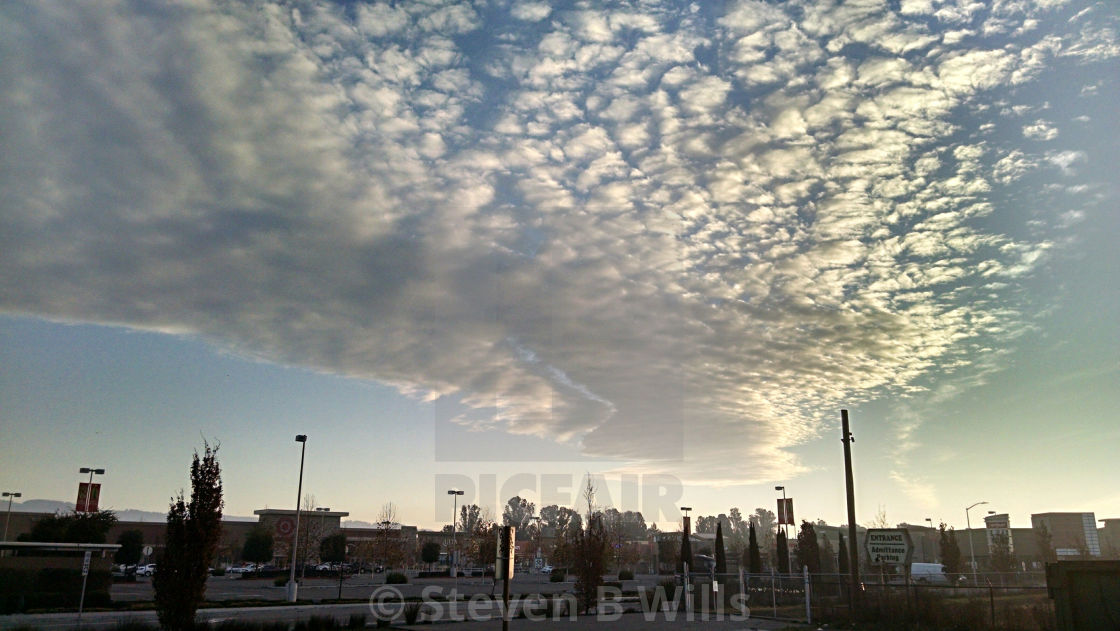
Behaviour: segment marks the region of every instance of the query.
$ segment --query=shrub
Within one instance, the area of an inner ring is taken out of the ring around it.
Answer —
[[[408,581],[407,577],[405,574],[398,572],[390,572],[386,577],[385,584],[406,584]]]
[[[634,575],[633,571],[624,569],[619,571],[618,576],[618,581],[629,580],[634,580]]]
[[[361,613],[350,614],[346,627],[349,629],[362,629],[366,627],[366,614]]]
[[[550,575],[550,582],[563,582],[566,578],[566,574],[565,570],[561,569],[554,569]]]
[[[282,587],[286,585],[290,578],[286,576],[282,576],[274,579],[272,584],[277,587]]]
[[[416,624],[417,621],[422,619],[422,616],[424,607],[423,603],[414,602],[406,604],[403,611],[406,623],[410,625]]]
[[[226,571],[223,567],[219,567],[211,570],[211,576],[225,576]]]

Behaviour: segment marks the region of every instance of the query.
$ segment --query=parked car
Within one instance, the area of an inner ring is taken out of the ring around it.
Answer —
[[[553,570],[553,566],[549,565],[546,565],[541,568],[540,572],[546,574],[550,574]]]
[[[234,574],[241,574],[248,573],[252,572],[256,570],[256,565],[253,563],[248,563],[241,566],[235,566],[228,569],[229,573]]]
[[[139,576],[144,576],[149,577],[155,574],[156,568],[156,564],[148,564],[139,566],[136,570],[136,574]]]

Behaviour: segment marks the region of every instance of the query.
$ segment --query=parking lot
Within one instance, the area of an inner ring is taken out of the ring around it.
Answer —
[[[462,596],[468,597],[474,594],[500,594],[500,583],[496,588],[491,578],[466,577],[455,579],[446,577],[432,578],[409,578],[409,583],[385,586],[385,574],[367,574],[347,576],[343,582],[342,598],[347,599],[365,599],[382,587],[392,588],[405,598],[422,596],[426,587],[429,593],[444,596],[454,589]],[[206,599],[212,601],[284,600],[286,593],[284,585],[276,586],[273,578],[248,578],[233,574],[212,577],[207,580]],[[531,593],[554,594],[573,590],[573,581],[552,583],[545,574],[516,574],[510,589],[513,593]],[[136,582],[116,582],[110,589],[112,600],[120,602],[150,601],[153,597],[150,577],[137,577]],[[301,600],[321,601],[338,598],[338,578],[323,577],[302,579],[299,594]],[[625,581],[623,587],[628,590],[636,589],[638,584],[655,585],[657,576],[638,576],[634,581]]]

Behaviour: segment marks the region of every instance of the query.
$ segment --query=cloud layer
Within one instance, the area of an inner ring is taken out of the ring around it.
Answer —
[[[656,468],[658,459],[686,459],[673,470],[690,480],[729,484],[793,474],[803,467],[788,449],[815,437],[840,406],[872,397],[920,392],[937,376],[984,372],[1007,341],[1026,330],[1021,284],[1045,259],[1067,216],[1024,217],[1006,195],[1034,180],[1069,183],[1085,156],[1054,145],[1073,118],[1021,95],[1060,68],[1077,68],[1087,79],[1073,88],[1090,99],[1094,77],[1120,54],[1114,14],[1064,3],[903,1],[896,11],[875,2],[733,2],[718,14],[700,4],[665,2],[560,8],[541,2],[230,5],[223,3],[5,3],[0,13],[0,302],[4,311],[197,334],[241,353],[389,383],[420,397],[454,396],[471,409],[458,422],[580,442],[585,452]]]

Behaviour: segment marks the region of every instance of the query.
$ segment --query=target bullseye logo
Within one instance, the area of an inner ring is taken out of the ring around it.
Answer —
[[[286,517],[277,520],[276,525],[276,531],[279,536],[290,536],[294,530],[294,519]]]

